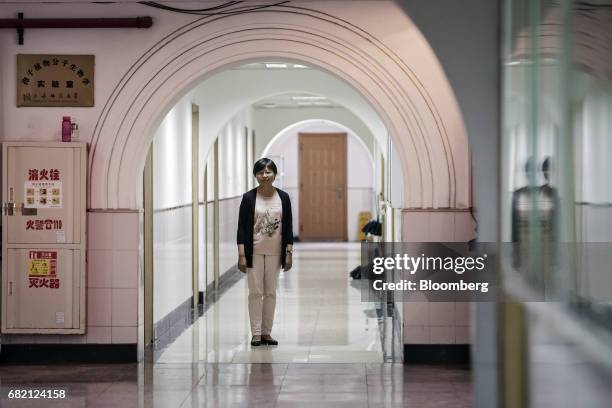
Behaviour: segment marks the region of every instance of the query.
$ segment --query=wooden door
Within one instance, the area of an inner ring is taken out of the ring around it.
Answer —
[[[299,235],[301,240],[347,240],[347,172],[346,133],[299,133],[299,170],[300,183],[299,206]]]

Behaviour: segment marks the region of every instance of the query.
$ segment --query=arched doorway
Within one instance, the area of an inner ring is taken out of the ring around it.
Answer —
[[[154,132],[169,109],[198,82],[223,69],[263,58],[291,60],[305,63],[330,73],[348,84],[365,99],[380,118],[397,148],[397,168],[401,171],[405,186],[400,208],[424,212],[434,209],[466,211],[470,206],[470,184],[468,146],[461,115],[445,76],[426,41],[405,16],[395,17],[395,23],[404,26],[398,38],[384,41],[363,28],[314,9],[277,6],[259,13],[230,15],[222,18],[204,18],[185,25],[157,43],[134,64],[109,97],[96,126],[92,140],[89,174],[92,186],[88,199],[88,208],[110,212],[114,209],[140,210],[142,206],[142,173],[148,148]],[[411,64],[403,47],[409,44],[416,57]],[[394,6],[386,3],[384,13],[398,12]]]

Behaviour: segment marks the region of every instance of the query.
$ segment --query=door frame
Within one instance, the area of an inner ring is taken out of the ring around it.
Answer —
[[[345,204],[342,213],[342,229],[340,241],[348,242],[348,168],[348,154],[347,150],[348,146],[347,139],[349,135],[345,132],[315,133],[301,132],[298,135],[298,169],[299,184],[298,188],[299,194],[299,236],[302,241],[303,239],[302,233],[303,219],[303,209],[305,205],[303,202],[303,189],[301,165],[302,163],[302,144],[303,138],[307,138],[312,135],[323,135],[326,137],[342,136],[343,146],[344,176],[345,174],[343,187]],[[325,239],[314,238],[313,241],[325,241]]]

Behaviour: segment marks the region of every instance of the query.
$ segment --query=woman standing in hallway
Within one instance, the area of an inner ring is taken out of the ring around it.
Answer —
[[[276,291],[279,272],[281,267],[286,271],[290,270],[292,265],[293,239],[291,202],[287,193],[272,186],[278,171],[275,164],[271,159],[263,158],[254,163],[253,172],[259,185],[243,195],[239,212],[237,239],[239,257],[238,268],[247,275],[249,294],[248,301],[250,322],[252,335],[251,346],[258,346],[262,344],[276,345],[279,343],[271,337],[276,301]]]

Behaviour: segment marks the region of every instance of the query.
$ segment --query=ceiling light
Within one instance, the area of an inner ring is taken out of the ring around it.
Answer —
[[[287,64],[283,63],[265,63],[266,68],[287,68]]]
[[[261,107],[268,108],[275,108],[277,105],[274,103],[264,103],[260,105]]]
[[[296,101],[303,100],[308,101],[327,100],[327,97],[321,96],[292,96],[291,98]]]
[[[313,106],[314,103],[312,102],[303,101],[301,102],[300,102],[295,103],[299,106]]]
[[[293,64],[293,68],[302,69],[309,68],[305,65],[297,64]]]

